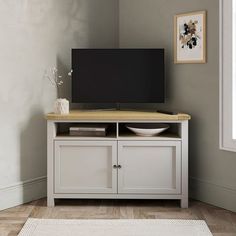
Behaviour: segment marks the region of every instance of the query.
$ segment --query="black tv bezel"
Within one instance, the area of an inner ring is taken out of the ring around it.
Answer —
[[[163,64],[164,68],[163,73],[164,78],[163,85],[164,89],[163,90],[163,97],[162,101],[154,102],[156,101],[150,102],[138,102],[132,101],[122,102],[116,101],[118,102],[98,101],[100,102],[94,101],[92,102],[74,101],[73,94],[73,74],[72,72],[71,83],[71,102],[74,104],[161,104],[165,103],[166,99],[166,76],[165,78],[166,73],[165,68],[166,70],[165,63],[165,49],[163,48],[72,48],[71,51],[71,63],[73,67],[73,51],[78,50],[147,50],[159,50],[163,51]],[[73,71],[73,68],[72,69]]]

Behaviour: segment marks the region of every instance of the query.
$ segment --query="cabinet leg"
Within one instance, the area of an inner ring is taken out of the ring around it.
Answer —
[[[180,200],[181,204],[181,208],[188,208],[188,198],[185,198]]]
[[[55,202],[54,198],[48,197],[47,200],[47,206],[50,207],[54,207],[55,206]]]

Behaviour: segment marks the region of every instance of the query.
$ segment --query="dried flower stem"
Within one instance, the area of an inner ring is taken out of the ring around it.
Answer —
[[[57,97],[58,99],[59,97],[60,92],[60,88],[63,84],[62,77],[61,75],[58,75],[58,69],[55,67],[53,67],[46,71],[45,75],[45,79],[46,77],[56,89]]]

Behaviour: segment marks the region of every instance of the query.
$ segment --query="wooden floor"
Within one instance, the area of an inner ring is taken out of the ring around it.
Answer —
[[[214,236],[236,236],[236,214],[229,211],[195,201],[191,201],[189,209],[183,209],[179,208],[179,203],[178,201],[130,200],[59,200],[55,208],[50,208],[46,207],[46,199],[42,199],[37,201],[36,201],[0,212],[0,236],[16,236],[23,226],[26,221],[29,217],[34,218],[70,219],[126,219],[128,218],[143,219],[198,219],[205,220]]]

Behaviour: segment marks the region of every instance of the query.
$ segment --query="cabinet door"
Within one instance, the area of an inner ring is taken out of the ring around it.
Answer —
[[[118,144],[118,164],[120,168],[118,172],[118,193],[129,194],[181,194],[181,142],[179,141],[120,141]]]
[[[117,165],[117,141],[55,141],[55,193],[117,193],[117,169],[112,168],[113,165]]]

